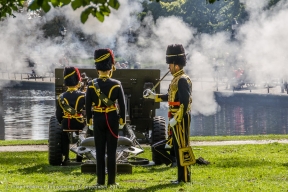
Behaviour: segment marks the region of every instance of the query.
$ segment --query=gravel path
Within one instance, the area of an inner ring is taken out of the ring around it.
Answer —
[[[203,141],[199,141],[191,142],[191,146],[212,146],[229,145],[233,145],[252,144],[266,144],[278,142],[279,143],[283,143],[287,144],[288,143],[288,139],[285,139],[281,140],[255,140],[235,141],[215,141],[211,142]],[[0,146],[0,152],[5,152],[12,151],[10,152],[29,151],[48,151],[48,145],[19,145],[17,146]],[[149,146],[147,145],[142,145],[145,146]]]

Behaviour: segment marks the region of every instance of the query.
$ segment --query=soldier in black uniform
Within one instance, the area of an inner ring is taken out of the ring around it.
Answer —
[[[125,104],[125,98],[121,82],[112,78],[111,79],[113,71],[116,70],[113,52],[109,49],[97,49],[94,54],[95,63],[99,78],[94,79],[88,83],[88,88],[86,94],[87,121],[88,125],[93,124],[95,144],[96,148],[97,170],[97,187],[103,187],[105,183],[105,159],[106,147],[107,149],[107,159],[108,181],[108,185],[118,185],[115,183],[116,171],[116,153],[118,137],[118,130],[124,127],[126,120],[125,111],[126,113]]]
[[[69,136],[69,131],[82,130],[85,126],[86,122],[84,120],[83,115],[85,108],[85,93],[80,91],[79,92],[79,87],[81,79],[80,74],[78,69],[74,67],[65,67],[63,77],[64,75],[64,84],[68,87],[66,92],[60,94],[57,100],[56,105],[56,117],[63,130],[62,135],[62,151],[65,158],[64,159],[63,164],[69,160],[69,143],[70,145]]]
[[[175,153],[177,160],[178,173],[178,177],[176,181],[172,181],[172,183],[177,184],[181,182],[190,182],[190,171],[189,166],[181,166],[180,161],[179,152],[179,148],[184,148],[189,146],[190,128],[191,113],[190,112],[192,101],[192,82],[189,77],[189,76],[185,74],[183,68],[186,64],[186,57],[184,49],[181,44],[173,44],[168,46],[166,52],[166,63],[169,64],[169,69],[173,77],[168,90],[168,94],[155,94],[150,90],[146,90],[146,94],[142,97],[153,99],[157,102],[168,101],[169,109],[169,121],[168,132],[171,128],[173,131],[173,142]]]

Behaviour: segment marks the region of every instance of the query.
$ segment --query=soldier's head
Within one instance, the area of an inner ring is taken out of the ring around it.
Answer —
[[[96,51],[95,49],[94,55],[95,65],[97,70],[103,72],[105,72],[113,70],[114,71],[115,69],[116,71],[114,58],[113,51],[109,49],[97,49]]]
[[[182,69],[186,64],[186,56],[185,51],[182,45],[183,44],[172,44],[167,46],[166,55],[166,63],[169,64],[169,68],[172,75],[173,74]]]
[[[70,87],[77,86],[78,86],[80,81],[81,81],[81,78],[78,68],[74,67],[65,67],[64,70],[63,74],[64,80],[65,87],[66,86]]]

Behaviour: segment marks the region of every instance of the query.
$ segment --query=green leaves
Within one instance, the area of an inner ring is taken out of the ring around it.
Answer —
[[[100,6],[99,8],[101,13],[106,16],[110,16],[109,15],[111,12],[109,8],[110,7],[104,6]]]
[[[73,1],[72,1],[71,5],[74,11],[75,10],[78,8],[82,6],[82,0],[75,0]]]
[[[19,9],[23,7],[23,3],[26,1],[20,0],[0,0],[0,18],[6,17],[8,15],[13,15],[13,11],[18,11]]]
[[[38,0],[33,0],[33,2],[32,0],[28,6],[28,9],[35,10],[39,9],[40,7],[40,6],[37,1]]]
[[[90,7],[86,9],[81,13],[81,22],[84,23],[86,22],[91,12],[92,8],[93,7]]]
[[[101,22],[103,22],[105,18],[105,16],[109,16],[111,12],[111,8],[118,10],[120,6],[120,4],[118,0],[33,0],[28,4],[28,9],[32,10],[36,10],[41,9],[46,13],[50,11],[51,10],[51,6],[56,7],[61,7],[70,4],[74,11],[75,10],[83,6],[84,10],[81,14],[80,17],[81,22],[84,23],[86,22],[90,14],[95,17]],[[27,1],[23,0],[0,0],[0,18],[2,17],[6,17],[6,13],[7,14],[11,15],[13,11],[18,11],[19,7],[23,6],[23,3]],[[158,1],[160,0],[155,0]]]
[[[118,0],[109,0],[108,5],[113,8],[117,10],[118,10],[119,6],[120,8],[120,2],[119,4]]]
[[[100,12],[96,12],[96,15],[95,15],[97,19],[101,22],[105,21],[104,20],[104,15]]]
[[[60,0],[63,4],[63,5],[67,5],[72,1],[70,0]]]
[[[104,20],[104,15],[102,11],[97,11],[97,9],[95,7],[91,6],[90,6],[81,13],[81,22],[84,23],[86,22],[90,14],[95,17],[101,22],[105,21]],[[106,15],[107,13],[107,9],[105,13]]]
[[[90,14],[95,17],[101,22],[103,22],[105,18],[105,16],[109,16],[111,12],[110,7],[115,9],[117,10],[120,6],[118,0],[109,0],[108,5],[106,4],[107,0],[75,0],[71,2],[71,7],[72,5],[73,10],[75,10],[81,7],[84,7],[88,5],[90,6],[84,10],[81,14],[80,18],[82,23],[85,23],[87,20]]]
[[[42,9],[46,12],[48,12],[51,8],[48,2],[48,0],[44,0],[41,7],[42,7]]]

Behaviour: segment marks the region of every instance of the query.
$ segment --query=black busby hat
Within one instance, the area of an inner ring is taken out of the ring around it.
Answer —
[[[97,70],[104,71],[111,70],[113,65],[115,64],[114,60],[114,56],[112,50],[108,49],[96,49],[94,53],[95,65]]]
[[[176,64],[184,66],[186,65],[186,58],[185,51],[182,45],[183,44],[170,44],[172,45],[168,45],[166,52],[166,63],[169,64]]]
[[[78,85],[79,81],[81,81],[81,78],[78,68],[72,67],[65,67],[64,70],[63,74],[64,78],[64,82],[65,86],[74,86]]]

